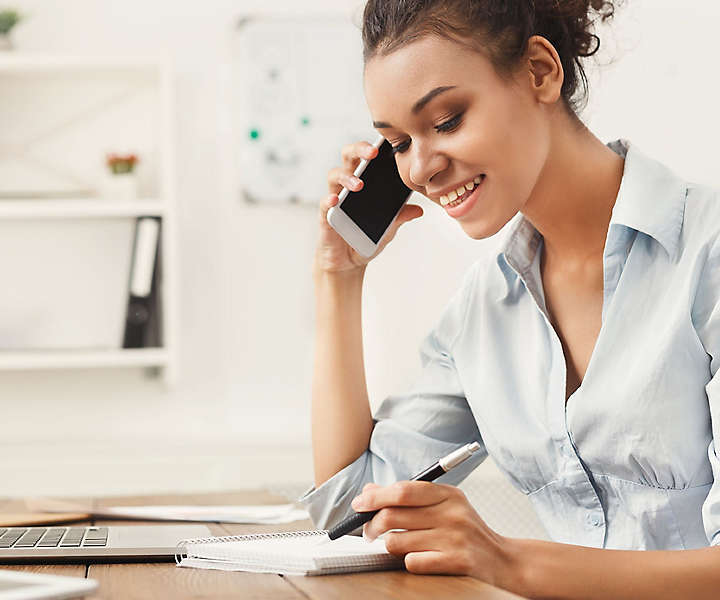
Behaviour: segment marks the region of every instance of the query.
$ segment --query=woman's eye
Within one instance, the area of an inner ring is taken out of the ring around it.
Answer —
[[[409,146],[409,142],[406,142],[399,144],[396,146],[392,146],[391,149],[393,155],[398,153],[402,153],[406,151]]]
[[[461,123],[463,112],[434,127],[436,131],[445,133],[454,131]],[[404,153],[408,149],[410,142],[408,141],[391,147],[392,154]]]
[[[444,122],[439,125],[435,126],[436,131],[441,132],[449,132],[455,130],[460,124],[463,114],[459,114]]]

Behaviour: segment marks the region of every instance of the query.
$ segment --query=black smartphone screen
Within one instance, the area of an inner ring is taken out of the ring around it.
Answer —
[[[405,202],[411,191],[401,180],[389,142],[384,141],[379,149],[378,155],[369,162],[365,170],[360,176],[364,183],[364,187],[359,192],[350,192],[340,205],[340,209],[344,211],[373,242],[377,244],[388,227]]]

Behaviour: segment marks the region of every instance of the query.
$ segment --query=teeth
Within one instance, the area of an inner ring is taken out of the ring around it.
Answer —
[[[440,203],[443,207],[454,202],[464,195],[466,192],[474,190],[474,188],[482,182],[482,177],[478,176],[455,190],[451,191],[448,195],[440,197]]]

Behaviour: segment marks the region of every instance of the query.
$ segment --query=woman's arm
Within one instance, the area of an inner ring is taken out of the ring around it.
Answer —
[[[344,146],[342,152],[343,166],[331,170],[328,175],[328,187],[330,195],[321,202],[319,213],[319,236],[313,268],[316,297],[316,341],[312,399],[312,429],[315,483],[317,487],[358,458],[368,447],[373,425],[366,386],[362,342],[361,312],[362,288],[365,270],[370,259],[359,255],[327,223],[327,214],[330,208],[338,204],[338,194],[343,187],[353,191],[362,190],[363,182],[352,174],[362,159],[373,159],[377,154],[377,149],[365,141]],[[401,210],[384,236],[375,256],[393,239],[399,227],[411,220],[422,216],[423,210],[417,205],[406,205]]]
[[[315,271],[316,304],[316,347],[312,399],[312,441],[314,460],[315,483],[317,487],[356,459],[367,449],[373,425],[368,398],[364,367],[361,322],[361,295],[364,273],[363,269],[339,272]]]
[[[507,589],[531,598],[543,598],[585,600],[657,600],[687,598],[695,600],[716,599],[720,596],[720,546],[693,550],[663,551],[641,551],[607,550],[533,540],[508,540],[523,585],[517,587],[512,583],[513,573],[506,573]]]
[[[368,484],[352,504],[354,509],[362,511],[381,510],[365,527],[365,535],[372,539],[384,533],[388,551],[404,557],[407,570],[415,573],[469,575],[531,599],[614,600],[715,599],[720,597],[720,548],[713,547],[695,550],[665,551],[631,551],[598,549],[543,541],[506,538],[492,531],[479,516],[460,490],[451,486],[422,482],[405,481],[385,487]]]

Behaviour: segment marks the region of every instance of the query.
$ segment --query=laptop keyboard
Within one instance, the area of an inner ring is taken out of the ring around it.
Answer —
[[[66,527],[54,528],[31,527],[27,528],[0,528],[0,549],[21,548],[25,549],[34,547],[41,548],[66,547],[101,547],[107,545],[108,533],[108,527]]]

